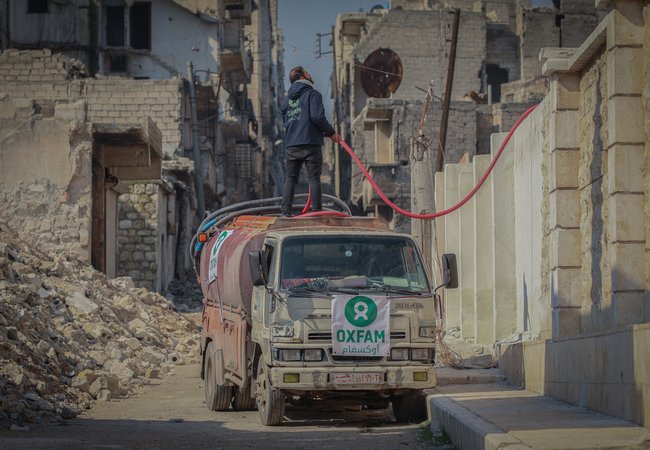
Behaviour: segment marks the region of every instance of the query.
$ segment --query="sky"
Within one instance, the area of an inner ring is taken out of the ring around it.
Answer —
[[[285,77],[285,88],[289,88],[288,71],[295,66],[304,66],[310,73],[315,81],[316,87],[323,95],[325,109],[328,117],[332,117],[333,102],[331,98],[331,88],[330,79],[332,72],[332,61],[331,54],[324,55],[318,58],[317,51],[317,38],[316,33],[329,33],[334,25],[338,14],[349,12],[368,11],[375,5],[388,6],[389,2],[385,0],[279,0],[278,20],[284,34],[284,65],[286,70]],[[323,36],[322,41],[322,52],[331,51],[330,42],[331,36]],[[552,0],[533,0],[534,5],[551,5]]]
[[[312,76],[318,90],[322,93],[327,116],[331,119],[333,106],[330,79],[333,69],[331,53],[317,59],[317,38],[316,33],[330,33],[336,21],[337,13],[356,12],[361,8],[365,11],[369,11],[373,6],[379,4],[386,7],[388,2],[384,0],[279,0],[278,19],[284,34],[284,65],[286,70],[285,77],[285,88],[289,88],[288,71],[295,66],[304,66]],[[323,36],[322,41],[322,51],[331,51],[330,40],[332,36]]]

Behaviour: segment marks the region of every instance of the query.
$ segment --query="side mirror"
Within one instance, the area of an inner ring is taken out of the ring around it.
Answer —
[[[449,289],[453,289],[458,287],[458,274],[456,256],[455,254],[442,254],[442,270],[444,279],[444,283],[445,287]]]
[[[265,277],[263,266],[263,251],[250,251],[249,254],[249,261],[252,280],[254,286],[262,286],[266,284]]]

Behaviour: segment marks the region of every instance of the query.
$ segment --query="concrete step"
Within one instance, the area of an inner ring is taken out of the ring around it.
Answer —
[[[449,435],[454,446],[461,450],[570,449],[650,449],[650,430],[629,422],[575,406],[501,383],[478,385],[453,385],[437,387],[428,398],[432,431],[441,430]]]

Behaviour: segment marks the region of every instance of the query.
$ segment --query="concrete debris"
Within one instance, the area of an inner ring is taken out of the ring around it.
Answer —
[[[198,337],[195,324],[178,313],[170,302],[160,295],[135,286],[130,278],[109,279],[86,264],[59,254],[48,254],[17,238],[17,233],[0,223],[0,429],[29,430],[27,423],[73,418],[96,401],[107,401],[132,395],[136,389],[168,374],[175,365],[198,362]]]
[[[184,312],[192,312],[201,311],[202,307],[203,294],[199,284],[192,276],[188,276],[184,279],[176,279],[171,282],[168,289],[172,299],[173,303],[177,310]]]

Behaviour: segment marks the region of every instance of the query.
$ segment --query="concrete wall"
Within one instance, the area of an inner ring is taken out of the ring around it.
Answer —
[[[437,11],[413,11],[392,9],[380,21],[374,25],[355,47],[354,55],[361,63],[372,52],[380,48],[389,48],[398,54],[404,68],[404,74],[400,87],[392,97],[396,99],[407,99],[422,98],[424,94],[415,87],[426,88],[430,80],[434,79],[434,86],[442,91],[447,70],[447,64],[453,17],[447,10]],[[480,80],[479,75],[486,50],[486,23],[481,13],[464,12],[461,16],[455,75],[452,98],[456,99],[461,97],[470,90],[480,91]],[[355,91],[356,105],[364,105],[366,96],[359,85]],[[356,115],[361,110],[357,106]],[[442,92],[436,92],[440,97]]]
[[[218,32],[218,24],[212,21],[203,20],[170,0],[152,0],[151,39],[152,47],[150,52],[144,55],[134,52],[129,55],[128,75],[134,77],[147,77],[153,79],[166,79],[187,73],[187,62],[192,60],[195,70],[207,70],[213,72],[218,72],[218,53],[219,49]]]
[[[650,378],[648,354],[650,323],[649,166],[650,118],[649,112],[650,72],[640,64],[641,60],[650,68],[650,9],[643,1],[623,0],[609,3],[609,14],[579,50],[558,52],[544,63],[544,73],[550,77],[550,93],[516,131],[491,177],[493,204],[469,207],[470,213],[445,218],[445,247],[438,252],[459,252],[460,268],[460,298],[447,294],[447,312],[460,311],[460,318],[448,317],[447,329],[460,325],[462,335],[480,344],[494,346],[496,355],[510,382],[550,396],[648,426],[650,422]],[[482,240],[492,240],[494,257],[492,280],[475,277],[481,269],[489,270],[492,262],[484,259],[484,253],[490,251]],[[473,246],[464,246],[465,221],[489,224],[484,230],[474,229]],[[445,193],[437,193],[447,206],[457,200],[456,186],[445,183]],[[467,280],[474,281],[475,309],[466,314]],[[482,155],[471,163],[478,173],[485,165]],[[455,177],[459,167],[446,166],[445,176]],[[493,155],[504,136],[495,134],[492,147]],[[492,290],[492,316],[486,303],[490,297],[482,289]],[[482,265],[469,268],[462,262],[469,258]],[[453,232],[454,220],[458,220],[459,239]],[[511,322],[511,334],[499,326]],[[510,309],[515,311],[514,317],[503,314]],[[462,324],[470,320],[473,330]]]
[[[11,41],[16,44],[54,43],[87,45],[91,44],[91,6],[92,0],[74,0],[70,2],[48,2],[48,14],[35,14],[27,12],[28,1],[23,0],[9,0],[9,22]]]
[[[128,76],[164,79],[185,74],[187,61],[193,61],[196,69],[218,72],[218,24],[213,21],[204,20],[170,0],[151,0],[151,50],[130,50],[129,38],[130,26],[128,9],[125,15],[125,47],[117,51],[113,49],[101,53],[99,61],[95,61],[94,52],[88,48],[99,44],[100,49],[106,48],[105,20],[99,2],[91,0],[74,0],[70,2],[48,2],[49,12],[45,14],[27,13],[27,2],[23,0],[9,0],[9,36],[11,45],[20,48],[46,47],[64,51],[80,58],[88,65],[98,68],[100,73],[110,73],[106,58],[121,52],[127,55],[127,72]]]
[[[32,241],[37,237],[36,245],[45,249],[55,250],[90,263],[91,210],[92,190],[92,140],[89,128],[82,123],[72,123],[66,118],[33,116],[31,102],[21,103],[6,99],[0,102],[0,109],[2,116],[14,116],[9,120],[0,120],[0,219],[12,227],[24,239]]]

